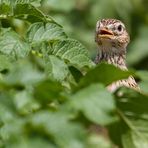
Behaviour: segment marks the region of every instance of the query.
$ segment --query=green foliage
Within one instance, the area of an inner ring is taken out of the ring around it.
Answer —
[[[148,77],[147,79],[148,72],[143,70],[134,72],[130,71],[123,71],[114,66],[103,63],[96,66],[89,56],[88,50],[82,43],[75,39],[71,38],[73,36],[82,41],[88,47],[93,47],[93,43],[91,33],[93,32],[91,28],[95,24],[96,18],[100,18],[102,13],[107,17],[114,15],[118,10],[120,3],[119,1],[112,2],[92,0],[94,1],[84,0],[80,1],[52,0],[0,0],[0,147],[21,148],[43,147],[60,148],[111,148],[117,146],[127,148],[148,148],[148,108]],[[137,92],[133,90],[122,88],[113,94],[106,90],[106,86],[117,80],[127,78],[131,74],[140,79],[139,84],[143,93]],[[144,44],[141,51],[136,52],[133,48],[141,46],[146,40],[146,33],[144,28],[140,36],[145,40],[135,39],[135,45],[131,45],[129,57],[130,64],[134,64],[142,61],[147,55],[143,53],[147,49]],[[120,17],[124,18],[128,16],[127,14],[132,12],[133,7],[136,7],[136,2],[132,7],[131,2],[126,0],[123,6],[127,11],[118,13]],[[51,16],[52,16],[62,23],[58,24]],[[51,17],[47,14],[50,7]],[[107,5],[111,7],[108,12]],[[84,19],[76,20],[83,16]],[[67,18],[63,17],[66,13]],[[89,128],[93,126],[97,128]]]
[[[31,49],[29,45],[21,39],[19,35],[17,34],[16,33],[16,32],[9,30],[1,29],[0,40],[0,52],[4,54],[9,54],[7,55],[11,56],[15,58],[24,57],[28,54]]]
[[[38,43],[36,42],[48,41],[57,40],[66,38],[66,36],[61,27],[54,23],[46,23],[46,24],[42,22],[39,22],[32,24],[28,30],[27,35],[28,40],[29,38],[29,42]]]
[[[110,113],[113,112],[115,109],[115,103],[110,93],[108,93],[102,85],[98,84],[92,84],[86,88],[82,89],[73,95],[72,95],[71,99],[71,103],[73,107],[77,110],[83,111],[81,112],[91,121],[95,123],[101,124],[103,125],[114,121],[114,118],[112,114]],[[97,118],[98,117],[100,118]]]
[[[88,72],[81,80],[80,82],[80,86],[86,86],[92,83],[100,82],[106,85],[108,85],[115,81],[122,79],[124,79],[133,74],[132,72],[127,71],[123,71],[112,65],[108,65],[104,63],[101,63],[93,69]],[[108,74],[110,74],[110,77],[108,77]]]
[[[117,111],[119,115],[121,120],[120,123],[115,123],[111,125],[111,130],[117,130],[119,135],[121,136],[120,139],[122,141],[116,141],[117,143],[122,142],[123,146],[123,147],[127,148],[131,147],[132,148],[137,148],[141,147],[144,148],[148,147],[148,141],[147,143],[148,135],[147,129],[148,123],[148,117],[147,119],[148,111],[147,106],[148,100],[148,96],[145,95],[141,93],[137,93],[132,90],[131,90],[126,89],[122,91],[123,95],[121,96],[118,95],[117,100]],[[117,137],[112,135],[111,137],[116,138],[114,139],[115,141]],[[116,93],[120,93],[121,90]],[[110,132],[112,133],[114,131]]]

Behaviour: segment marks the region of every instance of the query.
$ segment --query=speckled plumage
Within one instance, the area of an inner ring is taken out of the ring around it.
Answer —
[[[123,23],[119,20],[113,19],[103,19],[99,21],[98,21],[96,25],[96,27],[95,40],[99,47],[99,53],[96,57],[95,63],[96,61],[97,65],[99,62],[104,61],[110,64],[112,64],[122,69],[123,70],[127,70],[126,61],[126,48],[130,40],[130,38]],[[111,84],[107,87],[109,91],[114,92],[118,87],[123,86],[129,87],[134,89],[139,90],[139,88],[135,80],[131,75],[128,79],[120,80]]]

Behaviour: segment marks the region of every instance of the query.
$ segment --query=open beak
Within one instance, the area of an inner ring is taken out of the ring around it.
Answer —
[[[101,38],[111,39],[113,36],[114,35],[113,32],[104,28],[100,29],[98,33],[98,37]]]

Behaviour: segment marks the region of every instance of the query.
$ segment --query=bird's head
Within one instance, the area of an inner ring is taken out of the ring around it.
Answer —
[[[125,26],[121,21],[114,19],[103,19],[99,21],[98,21],[96,25],[96,29],[95,40],[100,48],[100,50],[103,50],[105,52],[114,52],[119,53],[126,49],[126,47],[128,44],[130,40],[130,38],[126,30]]]

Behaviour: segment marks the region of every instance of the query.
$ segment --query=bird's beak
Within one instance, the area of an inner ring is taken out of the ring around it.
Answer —
[[[98,38],[100,38],[111,39],[113,36],[114,35],[113,32],[104,28],[103,28],[99,30],[98,34]]]

